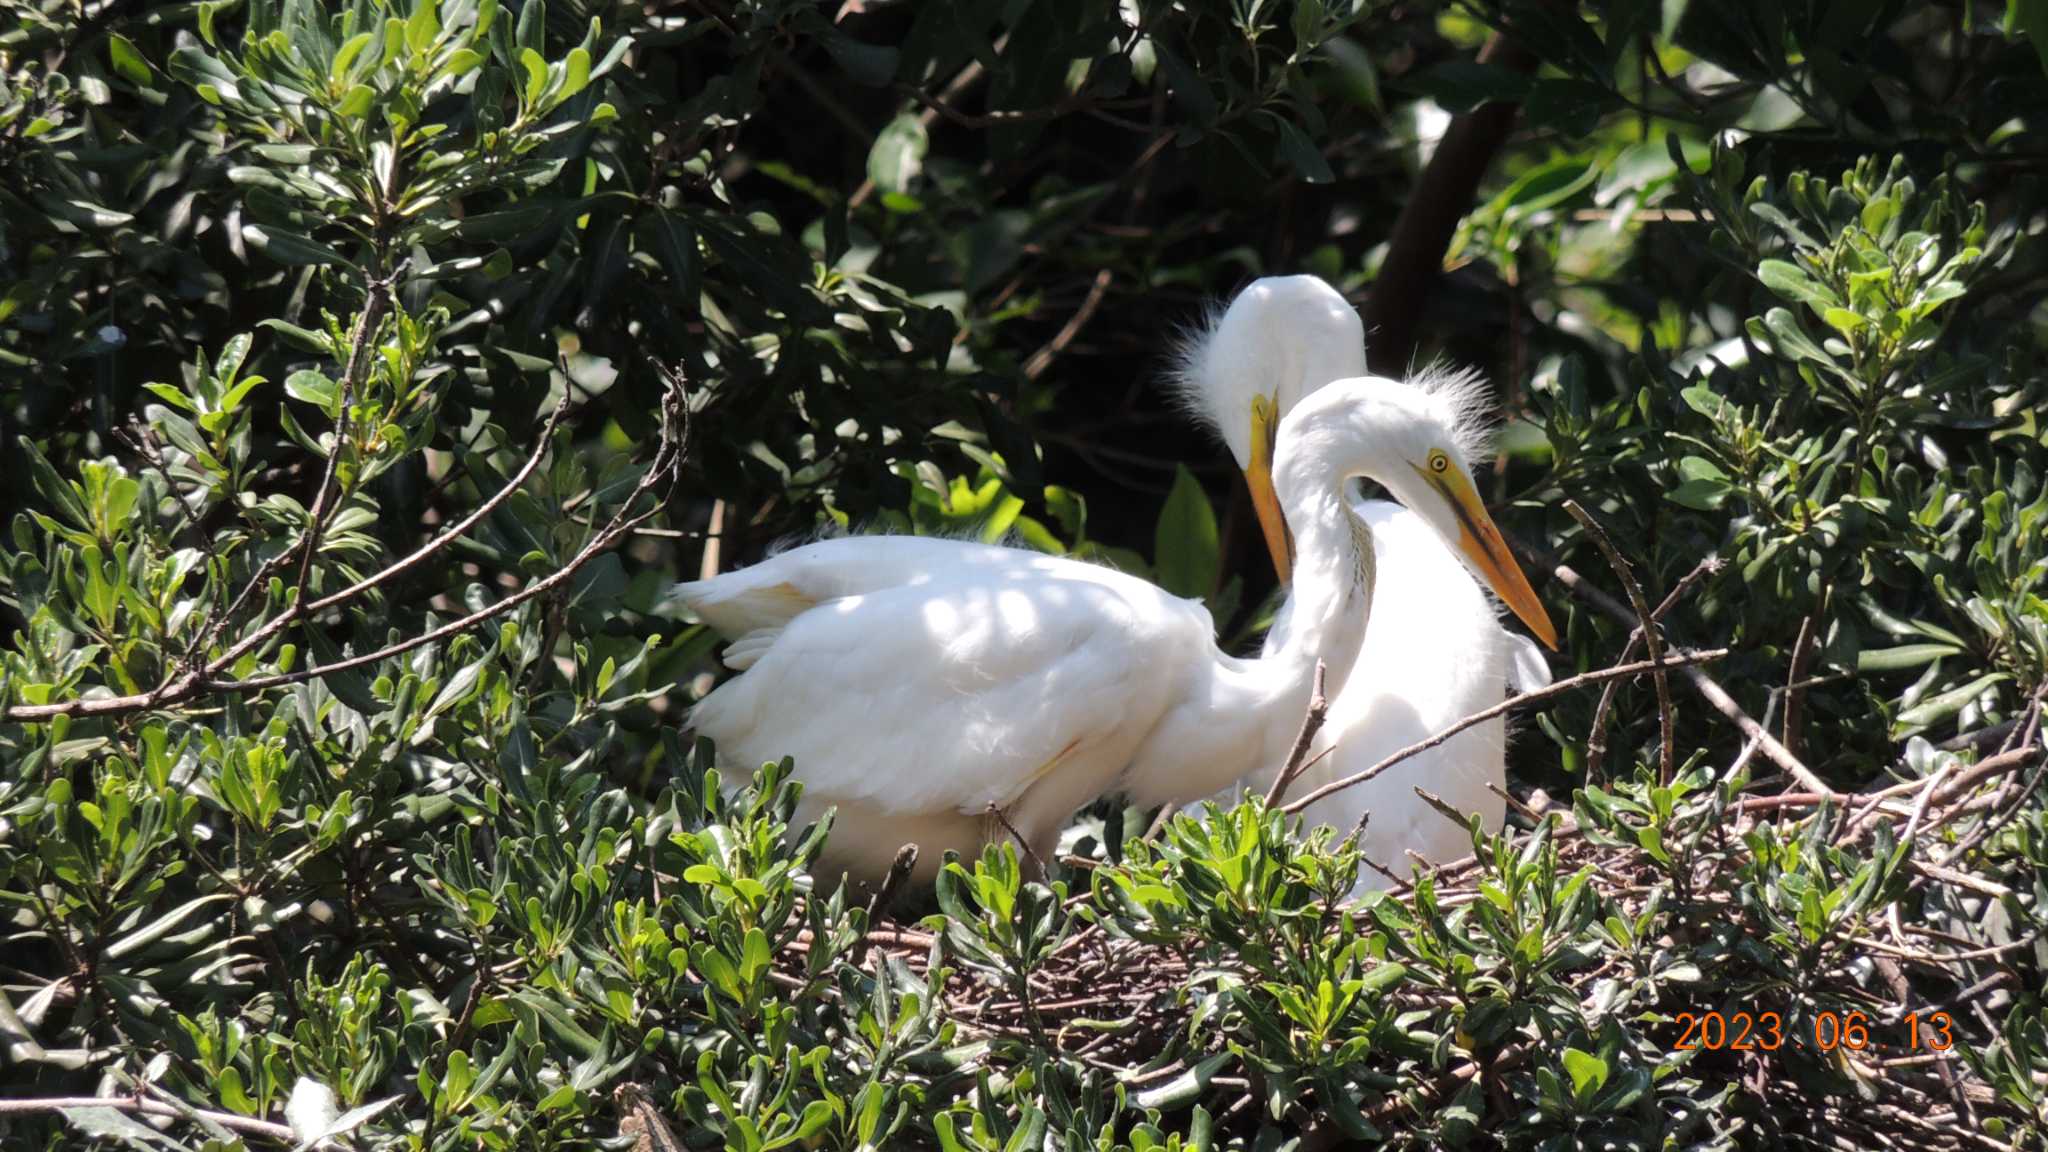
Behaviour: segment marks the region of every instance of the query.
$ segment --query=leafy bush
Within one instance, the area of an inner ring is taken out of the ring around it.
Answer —
[[[319,1128],[353,1148],[733,1147],[1067,1148],[2048,1146],[2048,839],[2039,705],[2048,684],[2039,161],[2048,33],[2037,7],[1691,4],[1036,3],[575,2],[14,0],[0,48],[0,424],[8,443],[0,572],[0,1144],[302,1148]],[[1256,801],[1163,823],[1105,799],[1045,876],[1004,847],[946,866],[921,922],[808,876],[829,826],[793,830],[787,765],[731,794],[679,721],[708,683],[715,638],[660,603],[673,573],[745,564],[783,533],[864,524],[993,538],[1115,563],[1210,604],[1230,645],[1252,641],[1272,604],[1241,491],[1155,388],[1172,333],[1251,274],[1311,270],[1363,301],[1381,371],[1424,351],[1490,368],[1510,417],[1493,494],[1566,623],[1560,678],[1513,751],[1517,816],[1463,863],[1418,874]],[[1650,638],[1673,653],[1670,715],[1641,677],[1606,676]],[[1787,1043],[1706,1044],[1704,1014],[1775,1020]]]

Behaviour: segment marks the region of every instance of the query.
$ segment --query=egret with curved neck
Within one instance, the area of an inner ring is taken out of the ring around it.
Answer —
[[[1278,426],[1271,459],[1273,498],[1293,530],[1296,559],[1289,629],[1255,659],[1218,651],[1208,610],[1132,576],[1093,564],[1005,547],[931,538],[849,537],[809,543],[733,573],[676,586],[676,595],[730,642],[724,662],[741,672],[697,704],[691,718],[735,779],[788,755],[803,786],[798,825],[837,810],[822,869],[878,877],[905,842],[919,844],[918,877],[929,879],[947,850],[970,854],[1013,829],[1043,859],[1076,809],[1104,793],[1119,790],[1145,805],[1190,801],[1285,756],[1306,705],[1315,662],[1326,662],[1331,689],[1341,688],[1365,635],[1374,577],[1372,527],[1353,510],[1345,488],[1355,477],[1374,480],[1444,533],[1498,543],[1498,532],[1470,489],[1450,390],[1360,380],[1332,383],[1299,400]],[[1511,562],[1502,569],[1504,598],[1534,597]]]
[[[1397,390],[1417,385],[1436,398],[1460,459],[1439,477],[1453,498],[1455,525],[1416,501],[1353,500],[1353,512],[1370,528],[1376,577],[1374,611],[1361,649],[1339,688],[1333,663],[1330,711],[1311,753],[1317,759],[1295,788],[1303,792],[1360,771],[1501,700],[1510,681],[1526,689],[1549,679],[1540,652],[1502,628],[1480,581],[1492,587],[1546,646],[1556,647],[1550,620],[1490,527],[1469,513],[1479,502],[1463,463],[1485,456],[1487,396],[1476,377],[1434,371],[1406,384],[1378,377],[1365,382],[1364,332],[1357,313],[1339,293],[1315,276],[1258,279],[1198,331],[1185,345],[1179,383],[1188,408],[1215,427],[1244,472],[1276,570],[1287,580],[1294,549],[1288,538],[1294,517],[1273,498],[1273,477],[1266,463],[1274,418],[1341,379],[1345,386]],[[1505,786],[1505,726],[1496,720],[1478,725],[1375,779],[1328,796],[1306,809],[1305,820],[1348,830],[1370,813],[1362,846],[1374,860],[1405,870],[1408,851],[1440,863],[1469,853],[1469,838],[1414,793],[1418,785],[1498,829],[1505,803],[1491,788]],[[1290,598],[1266,638],[1268,651],[1290,646],[1300,603]],[[1242,784],[1264,791],[1276,767],[1264,764]],[[1361,887],[1378,887],[1378,875],[1366,873]]]

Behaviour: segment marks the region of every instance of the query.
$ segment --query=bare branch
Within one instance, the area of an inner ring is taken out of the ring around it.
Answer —
[[[1625,590],[1634,609],[1639,631],[1652,663],[1659,665],[1652,675],[1658,700],[1661,742],[1659,768],[1660,783],[1669,784],[1674,774],[1675,738],[1673,709],[1667,673],[1662,669],[1663,649],[1660,631],[1643,595],[1626,562],[1605,531],[1576,500],[1567,499],[1563,503],[1566,510],[1577,520],[1605,557]]]
[[[1460,732],[1515,709],[1555,697],[1582,687],[1617,677],[1633,676],[1660,668],[1684,668],[1725,657],[1730,650],[1724,648],[1676,653],[1661,662],[1648,661],[1619,665],[1578,675],[1472,714],[1430,737],[1396,752],[1363,771],[1327,784],[1286,805],[1282,810],[1290,814],[1298,813],[1319,799],[1372,779],[1411,757],[1443,743]]]
[[[127,1096],[107,1097],[77,1096],[73,1097],[0,1098],[0,1116],[54,1112],[99,1108],[132,1114],[189,1119],[210,1123],[227,1130],[264,1137],[294,1147],[300,1142],[290,1126],[229,1113],[196,1109],[182,1109],[164,1101]]]
[[[1325,688],[1326,666],[1319,658],[1314,667],[1311,695],[1303,722],[1286,762],[1270,787],[1264,799],[1265,806],[1269,808],[1276,805],[1294,779],[1304,770],[1308,751],[1326,719],[1328,704]]]
[[[1748,737],[1757,741],[1762,752],[1806,787],[1814,791],[1834,795],[1834,791],[1742,709],[1720,686],[1696,666],[1680,666],[1681,673],[1708,702],[1729,719]],[[1630,609],[1590,584],[1576,571],[1526,544],[1510,539],[1510,546],[1528,562],[1546,569],[1578,597],[1622,623],[1631,624],[1636,620]]]
[[[661,511],[667,500],[665,493],[643,511],[633,513],[634,504],[657,487],[673,487],[686,443],[687,425],[680,380],[664,370],[670,386],[663,405],[659,446],[653,461],[612,519],[557,571],[488,607],[376,651],[286,673],[225,681],[212,679],[223,668],[281,630],[297,615],[289,611],[200,670],[171,680],[147,693],[7,708],[3,718],[14,721],[42,721],[58,715],[100,716],[121,714],[180,702],[202,695],[251,692],[280,687],[379,662],[455,634],[502,615],[572,579],[580,569]],[[424,557],[418,551],[365,581],[365,587],[374,586]],[[456,535],[452,530],[425,546],[427,555],[442,548]],[[519,475],[530,476],[540,449]],[[319,603],[327,608],[340,602],[340,593]],[[516,481],[493,499],[503,501]],[[472,527],[479,517],[471,516],[461,527]],[[549,424],[550,430],[561,412],[559,405]]]

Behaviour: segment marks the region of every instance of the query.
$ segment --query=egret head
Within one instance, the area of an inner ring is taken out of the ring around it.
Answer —
[[[1258,279],[1239,293],[1229,306],[1189,333],[1181,348],[1175,385],[1188,409],[1218,432],[1247,478],[1256,513],[1282,581],[1290,577],[1291,553],[1284,520],[1274,493],[1271,471],[1275,437],[1280,419],[1303,398],[1333,380],[1365,375],[1364,330],[1357,312],[1341,294],[1317,276],[1299,275]]]
[[[1557,635],[1542,604],[1509,551],[1471,479],[1470,461],[1484,456],[1490,435],[1488,392],[1477,374],[1430,370],[1404,382],[1375,376],[1334,381],[1304,398],[1280,423],[1275,469],[1282,490],[1292,494],[1330,483],[1332,476],[1376,480],[1398,501],[1427,522],[1548,648],[1556,649]],[[1348,505],[1349,493],[1338,493]]]

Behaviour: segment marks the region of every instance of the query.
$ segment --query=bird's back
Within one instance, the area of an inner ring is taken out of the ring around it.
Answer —
[[[803,815],[833,804],[872,827],[891,820],[924,830],[929,864],[937,861],[932,840],[973,839],[989,803],[1004,807],[1036,837],[1108,786],[1209,649],[1212,628],[1207,611],[1133,577],[1099,566],[1013,549],[935,538],[851,537],[805,545],[738,572],[678,587],[677,594],[720,632],[733,638],[727,661],[747,670],[696,705],[692,723],[718,744],[721,762],[741,774],[766,761],[793,756],[806,790]],[[873,844],[884,865],[898,843]],[[858,844],[864,830],[846,829],[842,847]]]

